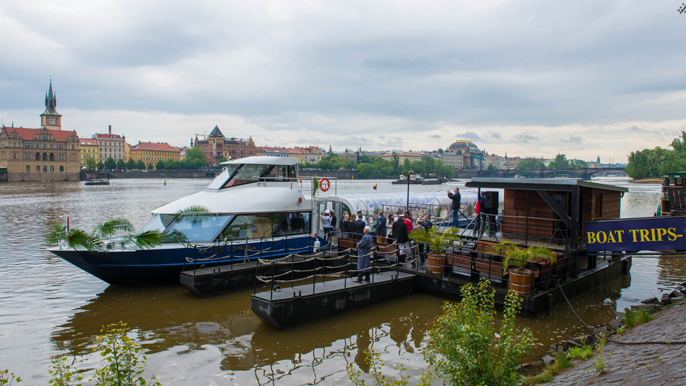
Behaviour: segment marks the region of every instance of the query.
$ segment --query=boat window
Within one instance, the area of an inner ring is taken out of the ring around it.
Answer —
[[[235,219],[224,230],[220,236],[221,240],[226,241],[262,238],[267,238],[275,236],[309,233],[310,225],[310,212],[292,212],[290,213],[250,214],[242,215],[237,215]]]
[[[203,215],[199,216],[182,216],[179,220],[174,222],[168,227],[167,232],[179,231],[185,234],[189,242],[210,242],[216,239],[217,235],[225,228],[227,223],[235,216],[233,215]]]
[[[235,174],[236,170],[242,166],[241,164],[231,164],[226,166],[220,174],[208,185],[207,189],[213,189],[217,190],[222,188],[231,177]]]
[[[141,231],[145,231],[154,230],[164,231],[166,228],[172,221],[174,216],[169,214],[155,214],[141,230]]]

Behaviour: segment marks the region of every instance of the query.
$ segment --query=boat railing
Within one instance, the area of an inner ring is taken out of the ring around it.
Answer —
[[[398,262],[398,246],[394,244],[390,247],[382,250],[378,244],[368,254],[357,256],[354,247],[345,249],[331,250],[324,250],[317,253],[306,255],[291,255],[276,259],[258,259],[258,266],[268,266],[268,274],[258,275],[254,290],[257,294],[257,283],[270,286],[270,301],[276,292],[306,284],[311,280],[312,286],[312,293],[317,293],[317,282],[325,282],[329,280],[343,279],[343,289],[348,288],[353,277],[368,272],[370,273],[370,283],[374,283],[374,275],[386,271],[394,271],[398,275],[401,267],[405,264],[417,263],[418,255],[412,260]],[[369,267],[357,270],[357,259],[363,257],[370,257]],[[302,296],[294,292],[294,296]],[[326,291],[325,287],[320,290]]]
[[[194,273],[199,269],[221,266],[233,270],[235,264],[242,264],[253,262],[258,259],[269,259],[295,253],[305,253],[313,251],[314,241],[310,235],[301,233],[292,235],[287,234],[269,237],[255,238],[247,238],[240,240],[226,240],[216,241],[210,245],[186,243],[186,255],[183,267],[184,271],[192,269]],[[303,244],[302,240],[307,240],[307,244]]]

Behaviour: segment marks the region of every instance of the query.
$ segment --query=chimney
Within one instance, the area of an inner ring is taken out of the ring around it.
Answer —
[[[109,125],[109,135],[113,134],[112,133],[111,129],[111,125]]]

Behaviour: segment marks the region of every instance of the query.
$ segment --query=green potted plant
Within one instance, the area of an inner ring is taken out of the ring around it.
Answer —
[[[408,236],[412,239],[419,243],[427,244],[430,248],[428,255],[428,267],[431,272],[436,274],[440,274],[444,273],[446,264],[446,253],[443,252],[447,249],[454,246],[456,242],[460,245],[462,245],[459,234],[460,230],[456,227],[448,227],[441,230],[436,226],[427,229],[422,228],[413,230]]]
[[[525,249],[518,246],[510,241],[503,241],[493,246],[492,253],[503,256],[503,275],[509,274],[509,289],[514,292],[524,295],[529,295],[533,282],[534,273],[532,269],[528,268],[532,262],[541,265],[542,272],[546,272],[546,266],[556,263],[556,254],[549,249],[542,246],[530,246]]]

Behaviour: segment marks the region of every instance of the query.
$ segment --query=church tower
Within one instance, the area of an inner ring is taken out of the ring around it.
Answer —
[[[41,128],[44,127],[50,130],[61,130],[61,115],[56,110],[56,94],[53,92],[51,79],[50,82],[49,90],[46,94],[45,101],[46,110],[41,114]]]

